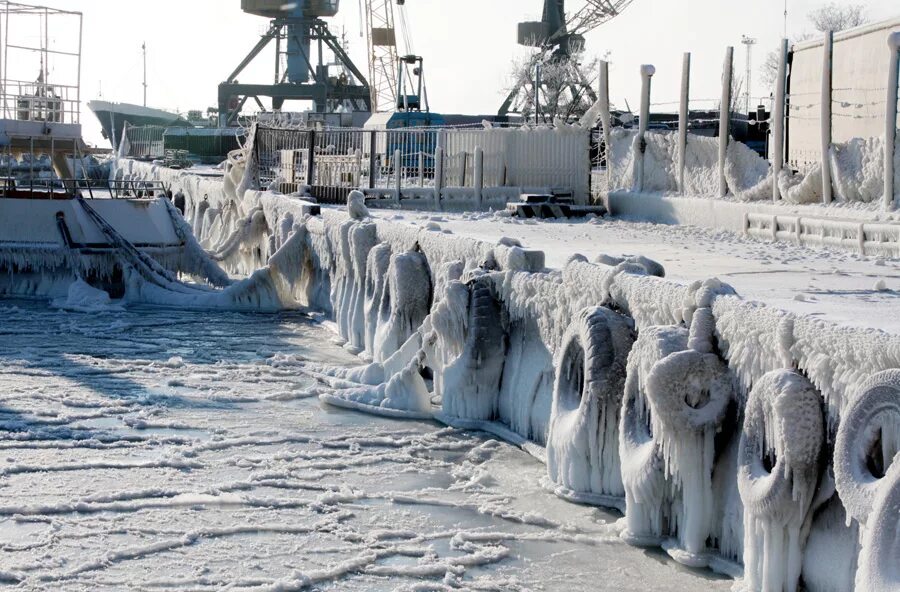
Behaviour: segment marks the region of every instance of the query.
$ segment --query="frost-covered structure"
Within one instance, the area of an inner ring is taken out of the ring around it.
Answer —
[[[737,577],[744,590],[895,590],[897,583],[898,449],[900,339],[881,332],[845,328],[743,300],[728,286],[714,279],[685,286],[666,280],[661,266],[643,258],[573,256],[562,270],[544,270],[543,255],[508,239],[492,244],[443,233],[435,223],[426,228],[370,218],[355,203],[350,214],[332,209],[310,217],[302,199],[247,188],[236,164],[223,183],[124,160],[117,173],[138,178],[163,178],[184,196],[185,218],[200,244],[229,274],[251,276],[209,296],[211,301],[245,281],[279,301],[325,312],[346,346],[365,362],[349,369],[309,363],[301,369],[322,382],[321,398],[329,403],[396,417],[435,418],[448,424],[492,431],[547,461],[547,487],[565,498],[624,510],[621,536],[632,544],[662,546],[676,560],[692,566],[706,565]]]

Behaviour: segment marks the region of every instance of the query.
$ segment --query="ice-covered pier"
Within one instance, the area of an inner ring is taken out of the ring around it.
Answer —
[[[900,465],[891,462],[900,446],[900,336],[872,329],[854,327],[744,299],[729,285],[713,278],[684,283],[665,278],[662,265],[640,256],[573,256],[557,269],[547,269],[544,252],[526,249],[514,238],[487,241],[448,233],[437,220],[373,219],[359,201],[348,212],[327,208],[313,217],[303,199],[249,188],[243,162],[232,163],[222,182],[130,161],[121,161],[116,172],[122,178],[164,180],[184,201],[184,215],[202,245],[226,270],[255,278],[254,293],[268,299],[235,299],[229,304],[248,308],[304,305],[331,318],[345,348],[370,363],[350,368],[323,363],[302,364],[295,370],[320,382],[322,401],[393,418],[436,419],[452,427],[481,429],[518,445],[546,462],[545,485],[565,499],[623,511],[614,533],[633,545],[663,548],[676,562],[733,575],[749,590],[892,590],[898,585],[897,563],[882,559],[899,554],[897,493],[900,488]],[[154,288],[140,296],[158,302],[164,294]],[[228,300],[230,287],[207,298]],[[212,304],[186,297],[183,306]]]

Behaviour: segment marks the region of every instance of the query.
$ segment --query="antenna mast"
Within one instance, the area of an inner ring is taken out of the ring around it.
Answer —
[[[143,60],[143,106],[146,107],[147,105],[147,73],[146,50],[146,42],[143,42],[142,46]]]

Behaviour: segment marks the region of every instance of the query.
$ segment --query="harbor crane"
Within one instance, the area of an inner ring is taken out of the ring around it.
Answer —
[[[513,114],[535,113],[538,117],[550,106],[542,104],[545,96],[545,83],[541,81],[540,70],[547,64],[564,64],[566,68],[564,90],[570,94],[569,100],[577,101],[585,97],[592,101],[596,100],[596,94],[583,72],[571,58],[579,53],[584,47],[586,34],[620,14],[633,0],[586,0],[570,1],[570,6],[575,5],[574,10],[566,11],[566,0],[544,0],[543,13],[540,21],[521,22],[518,26],[518,43],[524,46],[538,48],[537,52],[531,57],[527,66],[528,75],[516,80],[512,89],[497,113],[502,116]]]
[[[261,110],[265,109],[259,97],[270,97],[273,110],[280,110],[286,100],[313,101],[316,112],[323,113],[348,105],[355,111],[370,111],[370,87],[365,77],[352,61],[342,44],[330,30],[324,18],[336,16],[339,9],[339,0],[296,0],[287,4],[284,0],[240,0],[244,12],[269,18],[271,25],[256,45],[219,88],[218,96],[220,125],[225,126],[233,125],[245,103],[250,99],[254,100]],[[273,40],[276,48],[274,81],[264,84],[248,84],[239,82],[237,78]],[[337,75],[332,75],[324,59],[325,50],[331,50],[342,71]],[[282,72],[282,60],[286,64]]]

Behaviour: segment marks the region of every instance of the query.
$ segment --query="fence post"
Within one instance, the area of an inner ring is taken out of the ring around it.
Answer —
[[[896,146],[897,128],[897,120],[898,86],[900,75],[900,32],[894,32],[889,36],[888,41],[891,52],[887,90],[886,123],[886,130],[884,154],[885,158],[884,163],[885,172],[884,201],[886,210],[893,210],[896,206],[894,191],[894,180],[897,172],[894,168],[894,159]]]
[[[314,185],[315,164],[315,142],[316,134],[315,130],[310,130],[307,132],[308,136],[308,147],[306,184],[311,187]]]
[[[684,183],[684,176],[686,157],[687,139],[689,116],[690,79],[691,61],[691,52],[685,52],[683,56],[683,60],[680,103],[678,141],[678,189],[683,196],[685,192]]]
[[[820,119],[821,137],[821,160],[823,203],[828,204],[833,201],[832,176],[830,161],[830,152],[832,136],[832,77],[833,55],[833,31],[826,31],[823,47],[823,67],[821,97],[821,115]]]
[[[362,160],[362,153],[361,149],[357,148],[354,153],[355,157],[355,176],[353,184],[356,188],[359,188],[361,184]]]
[[[434,200],[436,209],[440,208],[443,175],[444,155],[444,149],[439,145],[435,150],[435,161],[434,165],[435,169],[434,176]]]
[[[772,194],[774,202],[780,201],[781,197],[778,182],[784,163],[785,108],[786,102],[786,74],[788,43],[788,39],[783,39],[779,45],[778,66],[772,118],[771,152],[773,179]]]
[[[642,65],[640,70],[642,78],[641,103],[639,120],[638,143],[639,143],[640,155],[635,155],[635,177],[633,185],[635,191],[643,191],[643,186],[644,155],[646,147],[645,142],[645,134],[647,130],[649,118],[651,87],[651,79],[655,72],[654,66],[650,65]]]
[[[369,189],[375,189],[376,171],[376,155],[377,145],[376,130],[372,130],[370,138],[369,174]]]
[[[483,205],[483,191],[484,181],[483,158],[483,149],[476,146],[474,156],[474,190],[476,205],[477,209],[482,209]]]
[[[402,186],[402,161],[401,163],[402,153],[399,148],[394,150],[394,165],[396,197],[395,200],[397,205],[400,205]]]
[[[729,46],[726,51],[726,55],[724,63],[722,81],[722,92],[720,105],[719,138],[718,173],[719,180],[718,187],[718,197],[725,197],[728,190],[725,169],[730,132],[730,128],[733,70],[733,56],[734,48]]]
[[[424,173],[425,165],[424,167],[425,160],[424,145],[424,141],[420,145],[420,149],[418,155],[418,163],[419,185],[420,187],[424,187]]]

